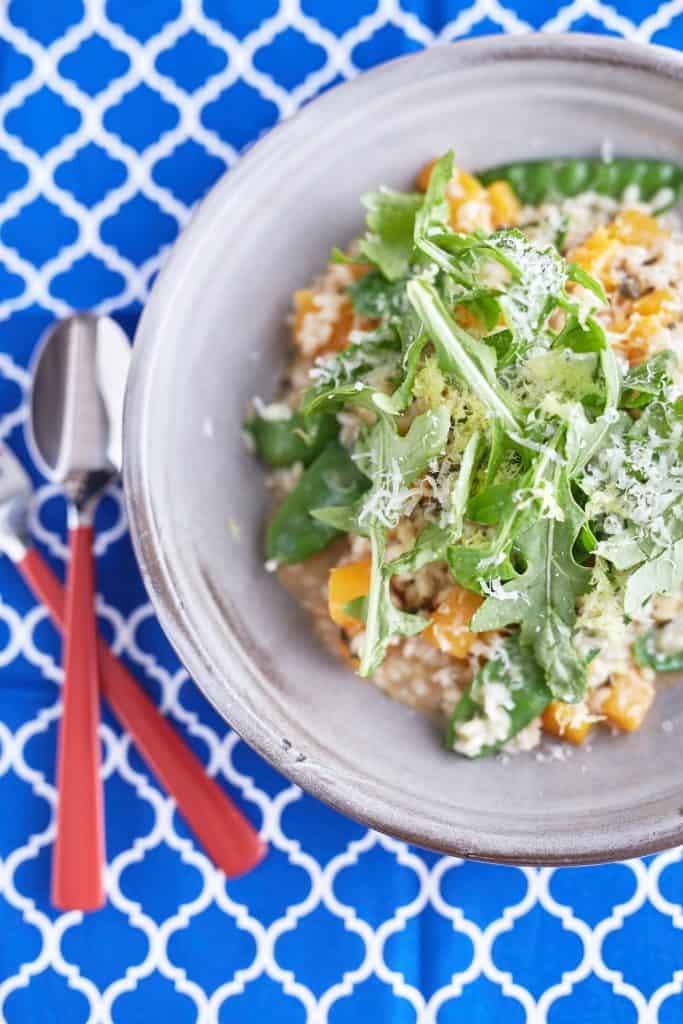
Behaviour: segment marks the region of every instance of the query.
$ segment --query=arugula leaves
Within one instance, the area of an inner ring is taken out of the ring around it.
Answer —
[[[401,343],[398,333],[389,325],[368,333],[361,342],[351,342],[342,352],[319,361],[310,374],[314,381],[304,393],[302,401],[302,413],[306,415],[337,409],[347,403],[374,408],[373,401],[378,391],[373,380],[378,374],[383,377],[392,376],[399,368]]]
[[[624,605],[626,615],[636,615],[649,598],[656,594],[673,597],[680,589],[683,582],[683,539],[674,542],[650,560],[646,561],[629,576],[626,586]]]
[[[425,195],[382,190],[363,196],[368,229],[351,261],[370,266],[347,290],[356,313],[368,321],[367,329],[353,333],[345,350],[317,359],[298,412],[285,421],[257,417],[248,425],[263,460],[276,467],[303,461],[306,471],[274,517],[268,535],[268,556],[279,562],[298,562],[344,532],[367,537],[372,561],[369,593],[349,605],[364,624],[359,673],[371,676],[381,665],[390,642],[421,633],[430,622],[419,602],[398,604],[408,577],[436,564],[438,579],[447,568],[456,583],[485,597],[469,627],[480,633],[507,631],[459,701],[449,726],[448,746],[469,757],[497,750],[556,699],[576,704],[586,696],[587,672],[574,640],[578,600],[592,588],[592,559],[603,557],[619,575],[625,614],[636,617],[654,594],[672,594],[683,584],[683,400],[672,400],[676,355],[665,351],[624,372],[595,311],[607,300],[602,286],[580,267],[563,260],[556,247],[536,245],[518,230],[460,232],[451,228],[452,151],[434,163]],[[513,164],[486,174],[483,181],[508,180],[524,202],[577,194],[588,188],[613,196],[636,183],[647,200],[664,188],[683,191],[683,171],[661,161],[572,161]],[[683,657],[662,653],[650,634],[636,644],[636,658],[659,669]],[[344,446],[339,442],[337,415],[342,412]]]
[[[408,275],[413,253],[413,239],[416,214],[422,204],[423,198],[420,194],[402,193],[386,189],[364,195],[361,200],[367,211],[366,217],[368,232],[360,243],[360,253],[369,262],[375,265],[389,281],[396,281]]]
[[[471,628],[478,631],[497,629],[513,624],[520,624],[520,638],[533,649],[536,659],[546,672],[548,686],[554,696],[566,702],[576,702],[584,697],[586,684],[585,668],[572,643],[572,628],[576,615],[576,598],[587,590],[591,571],[575,562],[573,550],[585,516],[572,497],[566,471],[563,466],[556,465],[548,476],[541,477],[552,489],[553,507],[539,517],[537,508],[527,513],[526,522],[514,541],[515,551],[526,561],[523,573],[493,589],[489,583],[490,594],[473,618]]]
[[[405,281],[388,281],[379,270],[371,270],[356,281],[348,288],[348,292],[357,313],[370,319],[395,318],[401,318],[406,311],[405,292]]]
[[[680,402],[670,403],[653,399],[637,420],[623,419],[617,423],[609,442],[587,463],[580,485],[589,498],[587,510],[600,534],[598,552],[620,571],[631,570],[625,589],[624,609],[627,615],[635,615],[654,594],[673,594],[683,582],[683,411]]]
[[[670,350],[665,350],[655,354],[648,359],[630,369],[624,378],[623,385],[624,389],[623,406],[631,409],[642,408],[655,399],[664,399],[667,389],[671,387],[675,370],[678,362],[676,354]]]
[[[495,372],[496,358],[492,349],[474,338],[458,325],[449,313],[433,285],[423,278],[415,278],[408,283],[406,290],[409,301],[421,319],[436,349],[439,360],[444,369],[463,380],[490,411],[492,416],[500,418],[506,427],[517,428],[518,424],[513,401],[498,384]]]
[[[600,353],[600,364],[605,384],[603,413],[595,420],[591,422],[580,403],[575,403],[571,406],[566,441],[566,456],[570,475],[578,475],[602,447],[610,433],[615,430],[618,424],[623,424],[618,412],[618,405],[621,393],[621,383],[620,374],[616,358],[611,348],[605,347]]]
[[[362,676],[371,676],[382,663],[389,643],[394,637],[415,635],[423,631],[429,624],[429,620],[419,615],[407,613],[398,609],[394,603],[391,594],[391,573],[386,564],[386,534],[380,525],[374,522],[369,527],[372,557],[372,568],[371,585],[366,604],[366,628],[364,636],[362,654],[358,672]]]
[[[366,603],[366,627],[359,671],[361,675],[371,675],[381,664],[389,642],[395,636],[409,636],[424,631],[429,621],[420,616],[405,613],[396,607],[391,596],[391,578],[395,571],[386,560],[386,534],[407,510],[412,497],[410,487],[431,461],[443,453],[450,426],[450,416],[445,408],[422,414],[415,419],[404,436],[399,435],[388,418],[381,416],[373,429],[368,431],[355,453],[355,463],[372,481],[372,485],[362,497],[349,506],[315,510],[314,515],[321,523],[333,528],[342,528],[368,536],[371,542],[372,560],[371,586]]]
[[[488,241],[493,250],[507,261],[507,265],[514,268],[509,286],[498,299],[499,305],[514,341],[517,352],[524,351],[537,341],[548,317],[563,294],[568,277],[568,271],[564,261],[553,247],[541,248],[532,244],[519,230],[509,230],[495,233]]]
[[[422,202],[415,218],[414,231],[414,242],[419,245],[420,240],[436,233],[449,232],[449,222],[450,210],[447,198],[447,188],[453,176],[454,166],[454,155],[452,149],[435,162],[431,172],[427,189]]]
[[[451,484],[444,506],[440,523],[433,522],[426,525],[418,536],[413,547],[389,564],[388,568],[392,574],[413,573],[433,562],[447,558],[449,549],[459,541],[463,533],[464,521],[474,476],[483,445],[483,437],[479,432],[475,432],[468,442],[464,450],[460,467]]]
[[[367,605],[366,629],[359,671],[361,675],[371,675],[381,664],[388,644],[394,635],[410,636],[422,631],[429,621],[420,616],[406,614],[395,607],[390,592],[390,581],[393,574],[385,559],[386,543],[386,528],[396,524],[401,511],[396,503],[396,495],[412,484],[432,459],[442,454],[450,426],[450,417],[444,409],[423,414],[415,419],[405,437],[397,436],[384,418],[368,437],[364,464],[372,463],[374,482],[359,511],[358,526],[369,533],[372,550],[372,580]]]

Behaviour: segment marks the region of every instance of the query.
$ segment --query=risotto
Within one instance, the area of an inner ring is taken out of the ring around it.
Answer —
[[[604,726],[627,732],[640,728],[654,697],[655,672],[683,670],[683,234],[674,208],[683,173],[670,163],[641,160],[578,160],[506,165],[475,177],[456,167],[452,152],[421,169],[413,193],[382,189],[364,196],[367,233],[332,258],[317,280],[294,294],[291,360],[274,402],[253,398],[244,436],[267,465],[274,510],[266,538],[266,565],[307,609],[322,643],[389,696],[441,719],[448,748],[466,757],[532,749],[546,732],[576,745]]]

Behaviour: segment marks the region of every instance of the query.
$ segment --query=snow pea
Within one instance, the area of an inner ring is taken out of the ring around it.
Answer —
[[[634,657],[641,666],[650,667],[659,672],[674,672],[683,671],[683,651],[670,653],[659,650],[656,645],[657,629],[651,629],[634,643],[633,648]]]
[[[637,186],[641,200],[650,201],[661,189],[671,189],[671,197],[657,209],[659,213],[675,205],[683,191],[683,168],[672,162],[658,159],[618,158],[607,161],[597,158],[584,158],[556,159],[512,162],[489,169],[477,175],[484,185],[501,180],[508,182],[521,202],[535,207],[545,201],[571,197],[590,190],[619,200],[629,186]]]
[[[245,427],[253,438],[257,453],[264,462],[273,467],[288,467],[300,460],[305,466],[309,466],[330,441],[337,436],[339,428],[335,415],[328,413],[306,415],[294,411],[289,419],[270,419],[260,416],[254,416],[246,422]]]
[[[267,558],[282,564],[291,564],[299,562],[324,548],[342,532],[310,515],[311,511],[318,508],[351,505],[370,485],[370,481],[358,469],[347,451],[338,441],[334,440],[323,450],[305,471],[297,484],[284,501],[274,516],[267,534]]]

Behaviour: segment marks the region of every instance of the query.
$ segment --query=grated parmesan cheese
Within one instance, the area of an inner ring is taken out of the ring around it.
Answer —
[[[510,710],[514,705],[510,691],[503,683],[487,682],[479,689],[478,698],[482,713],[468,721],[456,725],[453,749],[468,757],[476,757],[485,747],[498,743],[507,736],[510,726]]]

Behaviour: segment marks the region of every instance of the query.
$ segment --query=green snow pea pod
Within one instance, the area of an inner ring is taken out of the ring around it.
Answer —
[[[520,201],[527,205],[536,206],[544,202],[571,197],[590,190],[619,200],[630,186],[637,187],[640,200],[649,201],[661,190],[670,190],[671,194],[655,212],[660,213],[676,204],[683,191],[683,168],[673,162],[655,159],[617,158],[607,161],[597,158],[554,159],[512,162],[480,172],[478,176],[485,186],[499,180],[507,181]]]
[[[259,457],[270,466],[277,468],[290,466],[300,460],[305,466],[310,465],[330,441],[337,436],[339,428],[335,415],[329,413],[305,415],[299,412],[293,412],[290,418],[282,419],[271,419],[256,415],[250,418],[245,424],[245,429],[251,434]]]
[[[683,671],[683,651],[673,652],[665,652],[658,649],[656,642],[658,629],[652,629],[634,642],[633,651],[636,661],[642,666],[653,668],[659,672],[672,672]]]
[[[320,551],[342,533],[336,528],[313,517],[311,511],[319,508],[351,505],[370,485],[370,481],[358,469],[347,451],[338,441],[334,440],[323,450],[305,471],[297,484],[277,511],[268,530],[266,550],[267,558],[281,564],[294,564]]]

